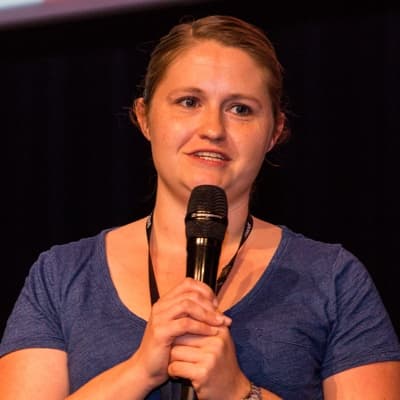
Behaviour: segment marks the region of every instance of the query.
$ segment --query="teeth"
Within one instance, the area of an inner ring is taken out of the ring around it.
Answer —
[[[202,158],[212,160],[219,159],[217,160],[222,160],[226,159],[219,153],[211,152],[196,152],[195,155]]]

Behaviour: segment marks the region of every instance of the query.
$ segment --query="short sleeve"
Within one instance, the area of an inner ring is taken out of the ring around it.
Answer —
[[[32,266],[11,314],[8,319],[0,346],[0,357],[12,351],[27,348],[51,348],[65,350],[65,347],[59,315],[60,315],[60,297],[59,277],[57,271],[57,266],[50,252],[43,252]]]
[[[398,338],[383,303],[371,277],[362,263],[350,253],[342,248],[339,252],[333,271],[332,281],[332,308],[331,329],[321,373],[322,379],[346,369],[374,362],[393,360],[400,360],[400,348]]]

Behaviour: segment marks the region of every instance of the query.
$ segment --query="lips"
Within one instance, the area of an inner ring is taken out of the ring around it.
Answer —
[[[219,152],[207,151],[199,151],[192,153],[192,155],[209,161],[224,161],[228,160],[228,157],[223,154]]]

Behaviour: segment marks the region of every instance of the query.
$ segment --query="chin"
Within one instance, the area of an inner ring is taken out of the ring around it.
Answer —
[[[191,189],[193,189],[195,187],[202,185],[211,185],[220,187],[224,189],[224,185],[219,181],[214,179],[200,179],[198,180],[197,180],[191,184]]]

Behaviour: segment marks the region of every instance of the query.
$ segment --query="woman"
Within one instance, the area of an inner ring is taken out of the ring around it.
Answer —
[[[199,399],[400,399],[400,348],[396,335],[372,281],[359,261],[340,246],[321,243],[249,215],[249,201],[253,184],[267,153],[287,136],[285,115],[281,107],[282,78],[280,65],[271,44],[259,29],[234,17],[211,16],[174,27],[160,42],[152,54],[145,79],[143,96],[136,100],[133,109],[134,120],[150,143],[157,174],[156,201],[151,216],[74,243],[54,247],[41,255],[34,265],[9,321],[0,349],[0,396],[2,400],[46,399],[172,399],[182,386],[177,377],[190,381]],[[186,238],[184,221],[190,196],[194,188],[205,184],[220,187],[225,191],[228,203],[228,223],[221,251],[218,275],[228,263],[232,267],[217,296],[206,283],[186,277]],[[151,301],[150,290],[152,273],[154,277],[153,289],[159,295]]]

